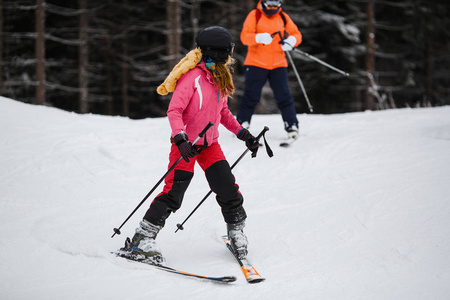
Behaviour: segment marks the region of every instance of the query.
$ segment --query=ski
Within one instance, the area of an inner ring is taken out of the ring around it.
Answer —
[[[279,146],[282,147],[288,148],[286,147],[288,147],[296,141],[298,140],[298,138],[296,139],[291,138],[287,139],[285,142],[281,142]]]
[[[234,282],[238,279],[234,276],[220,276],[216,277],[212,276],[207,276],[188,272],[179,270],[159,263],[157,263],[152,260],[145,257],[141,255],[135,255],[123,248],[116,252],[110,252],[118,257],[124,258],[131,262],[136,262],[144,264],[155,268],[161,270],[175,274],[181,275],[193,278],[196,278],[209,281],[220,283],[229,283]]]
[[[233,255],[233,256],[240,266],[248,283],[252,284],[261,282],[265,280],[256,270],[246,257],[244,258],[240,258],[236,251],[232,248],[229,240],[227,236],[223,236],[223,240],[226,246]]]

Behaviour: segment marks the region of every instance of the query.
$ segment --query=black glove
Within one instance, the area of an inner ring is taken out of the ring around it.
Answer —
[[[247,130],[248,129],[242,128],[240,132],[238,133],[237,138],[243,141],[245,141],[247,148],[254,154],[256,153],[259,147],[259,142],[255,140],[257,139]]]
[[[190,162],[188,158],[191,158],[201,153],[190,143],[187,136],[185,132],[180,132],[180,133],[174,136],[173,140],[175,144],[178,148],[181,155],[186,162]]]

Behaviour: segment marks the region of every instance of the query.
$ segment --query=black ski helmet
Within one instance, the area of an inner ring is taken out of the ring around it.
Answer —
[[[262,9],[265,15],[269,16],[269,17],[274,15],[280,11],[282,3],[282,0],[262,0]]]
[[[232,42],[232,36],[230,32],[226,29],[222,27],[218,26],[212,26],[206,28],[202,30],[197,34],[196,41],[197,46],[202,50],[203,55],[207,56],[211,58],[215,61],[221,63],[226,63],[228,56],[232,56],[234,45]]]

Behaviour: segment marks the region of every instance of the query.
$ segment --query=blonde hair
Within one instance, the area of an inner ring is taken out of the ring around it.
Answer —
[[[233,81],[232,74],[234,70],[235,59],[229,56],[226,63],[216,63],[214,70],[209,70],[222,96],[227,96],[231,97],[235,90]]]

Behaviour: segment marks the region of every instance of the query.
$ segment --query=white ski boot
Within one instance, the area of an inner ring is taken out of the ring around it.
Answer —
[[[299,133],[298,127],[295,125],[291,125],[287,130],[288,140],[294,140],[298,139]]]
[[[248,240],[246,236],[243,231],[243,229],[245,226],[245,222],[239,222],[241,223],[231,224],[227,224],[228,239],[230,240],[230,243],[234,251],[238,254],[239,258],[244,258],[246,257],[248,252],[247,250]]]
[[[126,245],[127,250],[131,252],[131,254],[135,256],[136,260],[144,260],[150,262],[150,263],[161,264],[165,261],[159,249],[156,244],[155,239],[158,233],[162,227],[152,224],[146,220],[140,221],[140,225],[137,229],[131,241],[128,246]]]

